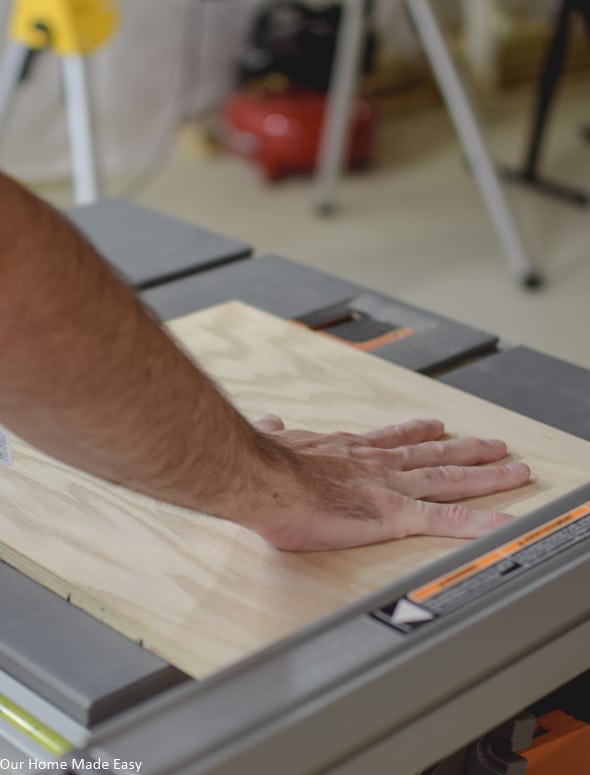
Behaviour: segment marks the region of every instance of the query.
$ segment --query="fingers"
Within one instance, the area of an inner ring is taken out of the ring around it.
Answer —
[[[272,414],[267,414],[252,423],[254,427],[263,432],[268,433],[284,430],[285,426],[281,418]]]
[[[525,484],[530,479],[530,469],[525,463],[512,463],[504,465],[492,465],[468,467],[464,466],[450,465],[418,469],[402,473],[397,480],[398,486],[405,494],[417,499],[427,499],[444,502],[509,490]]]
[[[507,448],[505,443],[499,440],[484,440],[476,438],[461,438],[444,441],[433,441],[411,446],[397,448],[390,453],[398,470],[406,471],[414,469],[445,465],[470,466],[498,461],[507,455]]]
[[[438,439],[444,432],[444,424],[437,419],[417,419],[405,423],[383,427],[365,434],[361,438],[362,442],[370,446],[385,449],[391,449],[397,447],[418,444]]]
[[[406,531],[406,535],[425,535],[461,538],[475,538],[483,535],[513,520],[513,516],[500,512],[477,511],[458,504],[442,504],[408,500],[404,507],[403,521]]]
[[[321,440],[322,435],[325,441],[337,440],[344,443],[348,446],[366,449],[368,453],[373,449],[391,449],[396,447],[413,445],[438,439],[444,432],[444,426],[442,422],[434,419],[423,420],[419,419],[396,425],[387,426],[362,434],[346,433],[342,432],[333,434],[318,434],[305,431],[305,434]],[[280,418],[272,414],[267,414],[253,422],[254,427],[264,432],[273,432],[285,430],[285,425]]]

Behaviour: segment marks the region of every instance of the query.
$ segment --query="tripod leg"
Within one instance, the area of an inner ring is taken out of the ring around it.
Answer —
[[[10,105],[19,81],[26,65],[29,55],[29,51],[28,47],[14,42],[9,42],[6,47],[0,65],[0,137],[6,124],[10,110]]]
[[[335,188],[343,165],[349,129],[350,110],[355,90],[360,62],[364,24],[363,4],[355,0],[346,0],[342,7],[343,15],[338,36],[337,47],[333,67],[317,161],[316,178],[315,207],[322,214],[331,213],[335,207]]]
[[[523,171],[523,178],[531,180],[535,178],[548,115],[557,83],[561,72],[569,35],[569,18],[572,10],[569,1],[565,0],[558,13],[556,31],[542,72],[538,97],[529,148]]]
[[[590,28],[590,0],[563,0],[556,17],[555,30],[541,73],[528,148],[523,166],[515,170],[508,168],[501,170],[506,180],[530,186],[535,190],[580,206],[587,206],[590,201],[588,194],[583,190],[543,177],[538,170],[542,147],[554,95],[562,69],[569,36],[570,21],[575,11],[579,11],[585,16]]]
[[[99,199],[99,184],[97,159],[88,73],[88,63],[86,57],[77,54],[62,56],[62,71],[71,155],[75,203],[80,204],[89,204]]]
[[[430,64],[463,147],[465,154],[488,210],[489,215],[504,249],[506,259],[514,275],[526,286],[534,287],[540,284],[540,278],[534,270],[519,233],[492,162],[485,140],[454,64],[435,16],[427,0],[405,0],[405,6]]]

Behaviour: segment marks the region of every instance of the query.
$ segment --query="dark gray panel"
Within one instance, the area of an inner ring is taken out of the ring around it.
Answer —
[[[137,288],[148,288],[184,276],[245,257],[252,253],[252,247],[238,241],[121,200],[105,199],[91,205],[74,208],[66,214],[93,243],[102,254]]]
[[[36,615],[41,610],[53,610],[60,602],[60,598],[49,592],[39,585],[3,562],[0,562],[0,633],[8,626],[12,625],[16,622],[25,620]]]
[[[4,563],[0,563],[0,668],[84,725],[92,725],[104,720],[144,699],[188,679],[185,675],[142,648],[34,582]]]
[[[481,353],[490,352],[495,348],[498,340],[496,336],[438,315],[381,294],[368,292],[355,298],[354,303],[355,308],[404,327],[410,327],[416,332],[410,336],[380,347],[371,352],[376,355],[410,369],[429,374]]]
[[[441,381],[590,441],[590,371],[570,363],[523,346],[519,346],[484,359],[446,375]]]
[[[291,318],[299,317],[309,311],[353,297],[359,291],[359,287],[339,278],[327,275],[285,259],[274,256],[261,256],[247,262],[241,262],[212,270],[207,273],[143,292],[142,299],[163,319],[170,319],[233,299],[237,299],[276,315]]]
[[[419,331],[410,337],[398,341],[375,350],[374,354],[413,370],[426,374],[433,374],[477,355],[493,352],[498,339],[494,335],[445,319],[439,319],[434,327],[426,331]]]
[[[142,299],[163,319],[169,319],[233,299],[237,299],[274,314],[287,318],[297,318],[316,310],[348,300],[366,311],[404,327],[411,327],[417,332],[406,339],[401,339],[373,351],[376,355],[411,369],[428,373],[481,352],[493,350],[498,338],[485,332],[455,322],[333,276],[274,255],[270,255],[220,268],[143,292]]]

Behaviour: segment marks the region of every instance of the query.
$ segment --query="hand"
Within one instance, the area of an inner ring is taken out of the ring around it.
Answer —
[[[290,472],[270,466],[260,480],[266,495],[259,493],[246,524],[281,549],[303,551],[345,548],[421,534],[467,538],[477,537],[512,519],[508,514],[473,510],[451,501],[508,490],[524,485],[530,479],[530,469],[523,463],[496,463],[507,455],[507,447],[503,441],[472,438],[440,440],[445,428],[439,420],[418,420],[383,428],[361,435],[347,433],[321,434],[299,430],[286,430],[279,417],[267,415],[253,424],[269,443],[277,443],[291,452]]]

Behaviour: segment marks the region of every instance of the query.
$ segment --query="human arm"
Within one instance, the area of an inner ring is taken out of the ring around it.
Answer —
[[[277,420],[266,418],[256,428],[245,420],[202,371],[171,340],[125,284],[86,241],[59,214],[6,177],[0,176],[0,421],[34,445],[83,470],[153,497],[243,523],[283,549],[332,548],[376,541],[418,532],[475,536],[508,518],[420,500],[426,498],[444,501],[519,486],[529,478],[527,466],[476,465],[501,459],[507,452],[504,444],[466,440],[439,443],[443,425],[433,420],[407,427],[387,428],[359,438],[344,434],[327,436],[284,430]]]

